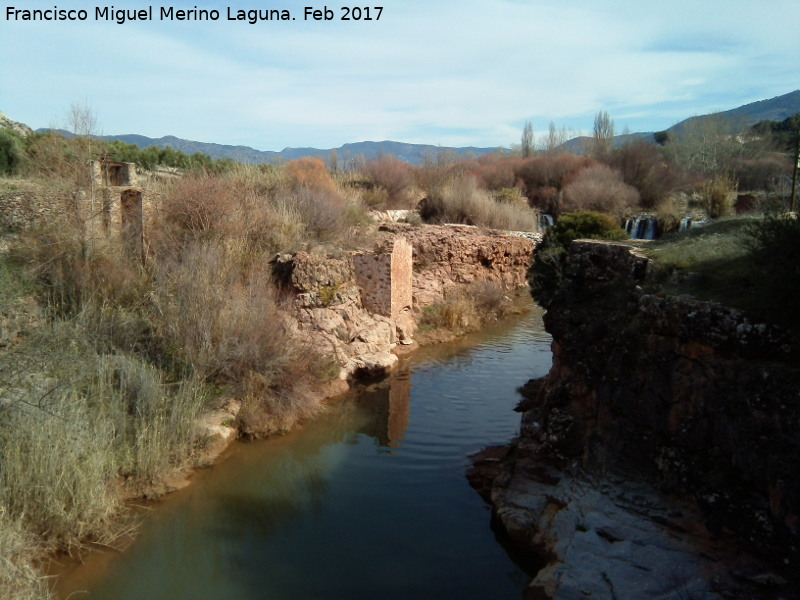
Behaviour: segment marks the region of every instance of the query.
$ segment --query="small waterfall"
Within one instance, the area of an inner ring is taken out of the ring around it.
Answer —
[[[555,222],[553,216],[547,213],[539,213],[539,223],[540,229],[544,229],[553,226]]]
[[[679,227],[679,231],[683,232],[693,228],[701,227],[705,225],[709,222],[708,218],[704,216],[699,217],[691,215],[687,215],[682,218]]]
[[[653,214],[642,213],[633,218],[627,219],[625,229],[632,239],[639,239],[652,240],[657,238],[660,233],[657,221]]]

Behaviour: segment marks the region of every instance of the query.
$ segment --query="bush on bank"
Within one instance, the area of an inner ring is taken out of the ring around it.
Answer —
[[[606,214],[592,212],[564,213],[555,225],[547,229],[542,241],[535,250],[533,263],[529,272],[528,278],[533,297],[542,307],[547,308],[552,301],[564,277],[564,269],[569,246],[574,239],[584,239],[625,240],[629,238],[616,219]]]

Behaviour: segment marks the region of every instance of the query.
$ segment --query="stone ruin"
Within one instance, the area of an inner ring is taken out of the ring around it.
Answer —
[[[398,317],[405,311],[410,311],[413,303],[412,254],[412,246],[405,238],[399,237],[376,252],[358,253],[352,257],[355,277],[360,288],[363,307],[370,312],[394,319]]]
[[[95,160],[88,163],[83,183],[87,190],[78,192],[75,199],[75,215],[84,225],[88,239],[120,239],[128,251],[144,259],[145,245],[145,219],[143,198],[144,192],[136,187],[137,179],[135,164],[102,160]]]

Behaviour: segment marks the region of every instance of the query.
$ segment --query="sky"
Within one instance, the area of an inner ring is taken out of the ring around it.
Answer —
[[[388,140],[449,146],[508,147],[518,144],[525,122],[531,122],[540,141],[551,123],[577,133],[591,131],[597,111],[608,111],[618,131],[660,131],[685,118],[728,109],[800,89],[800,6],[796,0],[378,0],[371,5],[307,0],[201,0],[146,3],[121,0],[111,4],[92,4],[92,0],[2,0],[0,18],[0,112],[32,127],[67,127],[70,106],[88,106],[96,118],[98,134],[174,135],[186,139],[275,150],[291,147],[333,148],[351,142]],[[25,21],[14,9],[47,9],[86,10],[87,20]],[[248,22],[228,19],[228,9],[234,17],[239,10],[286,9],[295,20]],[[153,9],[153,20],[118,22],[95,18],[103,7],[115,10]],[[219,20],[161,20],[160,10],[171,9],[219,10]],[[342,20],[346,7],[368,7],[372,20]],[[331,20],[304,19],[306,5],[321,10],[327,5]]]

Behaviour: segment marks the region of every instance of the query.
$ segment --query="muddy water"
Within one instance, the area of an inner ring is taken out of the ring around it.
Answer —
[[[529,579],[508,556],[489,528],[489,511],[464,480],[467,456],[488,444],[507,442],[517,431],[520,416],[512,410],[519,398],[514,390],[529,378],[544,375],[550,367],[550,337],[544,332],[536,309],[454,343],[423,349],[405,361],[388,382],[352,393],[322,417],[289,436],[263,442],[238,444],[220,464],[197,475],[195,484],[156,506],[133,545],[122,554],[94,552],[84,566],[62,576],[58,591],[61,598],[103,600],[232,600],[444,598],[518,598]]]

